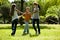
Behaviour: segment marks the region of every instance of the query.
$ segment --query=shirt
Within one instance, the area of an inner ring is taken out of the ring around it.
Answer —
[[[37,11],[33,13],[32,18],[33,19],[39,19],[39,8],[38,7],[36,8],[32,9]]]
[[[26,12],[22,15],[26,18],[24,18],[25,21],[29,21],[31,17],[31,13],[26,13]]]
[[[18,19],[18,15],[16,10],[15,9],[14,14],[12,17],[12,21],[16,19]]]

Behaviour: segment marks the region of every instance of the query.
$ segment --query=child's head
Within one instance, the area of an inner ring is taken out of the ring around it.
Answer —
[[[16,8],[16,4],[14,2],[12,5],[12,9],[15,9]]]
[[[29,12],[30,11],[30,7],[26,7],[26,12]]]
[[[16,4],[14,4],[16,3],[12,4],[11,11],[11,15],[13,16],[14,15],[14,11],[16,8]]]
[[[35,2],[34,5],[34,7],[37,7],[38,5],[39,4]]]

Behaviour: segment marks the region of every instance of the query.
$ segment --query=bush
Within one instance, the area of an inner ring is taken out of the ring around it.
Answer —
[[[9,18],[10,7],[6,5],[2,5],[1,7],[0,5],[1,13],[3,18],[4,24],[7,18],[8,20]]]
[[[57,24],[58,22],[58,18],[57,18],[54,16],[49,16],[45,19],[45,23],[46,22],[49,24]]]
[[[45,23],[45,17],[44,16],[40,16],[40,23],[44,23],[43,24]]]
[[[46,12],[46,16],[45,14],[46,18],[45,16],[45,22],[49,23],[50,24],[57,24],[58,22],[58,13],[59,15],[58,11],[59,7],[58,9],[56,5],[54,6],[52,6],[49,8],[48,9]]]

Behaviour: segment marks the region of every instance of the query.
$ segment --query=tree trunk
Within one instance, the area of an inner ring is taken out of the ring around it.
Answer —
[[[23,6],[24,2],[25,1],[21,0],[21,10],[23,13]]]
[[[3,21],[5,25],[5,17],[3,17]]]

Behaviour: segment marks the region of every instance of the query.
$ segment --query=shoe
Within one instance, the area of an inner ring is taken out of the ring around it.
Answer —
[[[40,34],[40,30],[38,30],[38,34]]]
[[[40,32],[37,33],[40,34]]]
[[[38,32],[36,30],[36,35],[38,35]]]
[[[29,34],[29,32],[26,33]]]
[[[27,33],[23,33],[22,35],[27,35]]]
[[[11,32],[11,36],[14,36],[16,34],[12,33]]]
[[[36,34],[37,35],[39,35],[41,33],[37,31]]]

